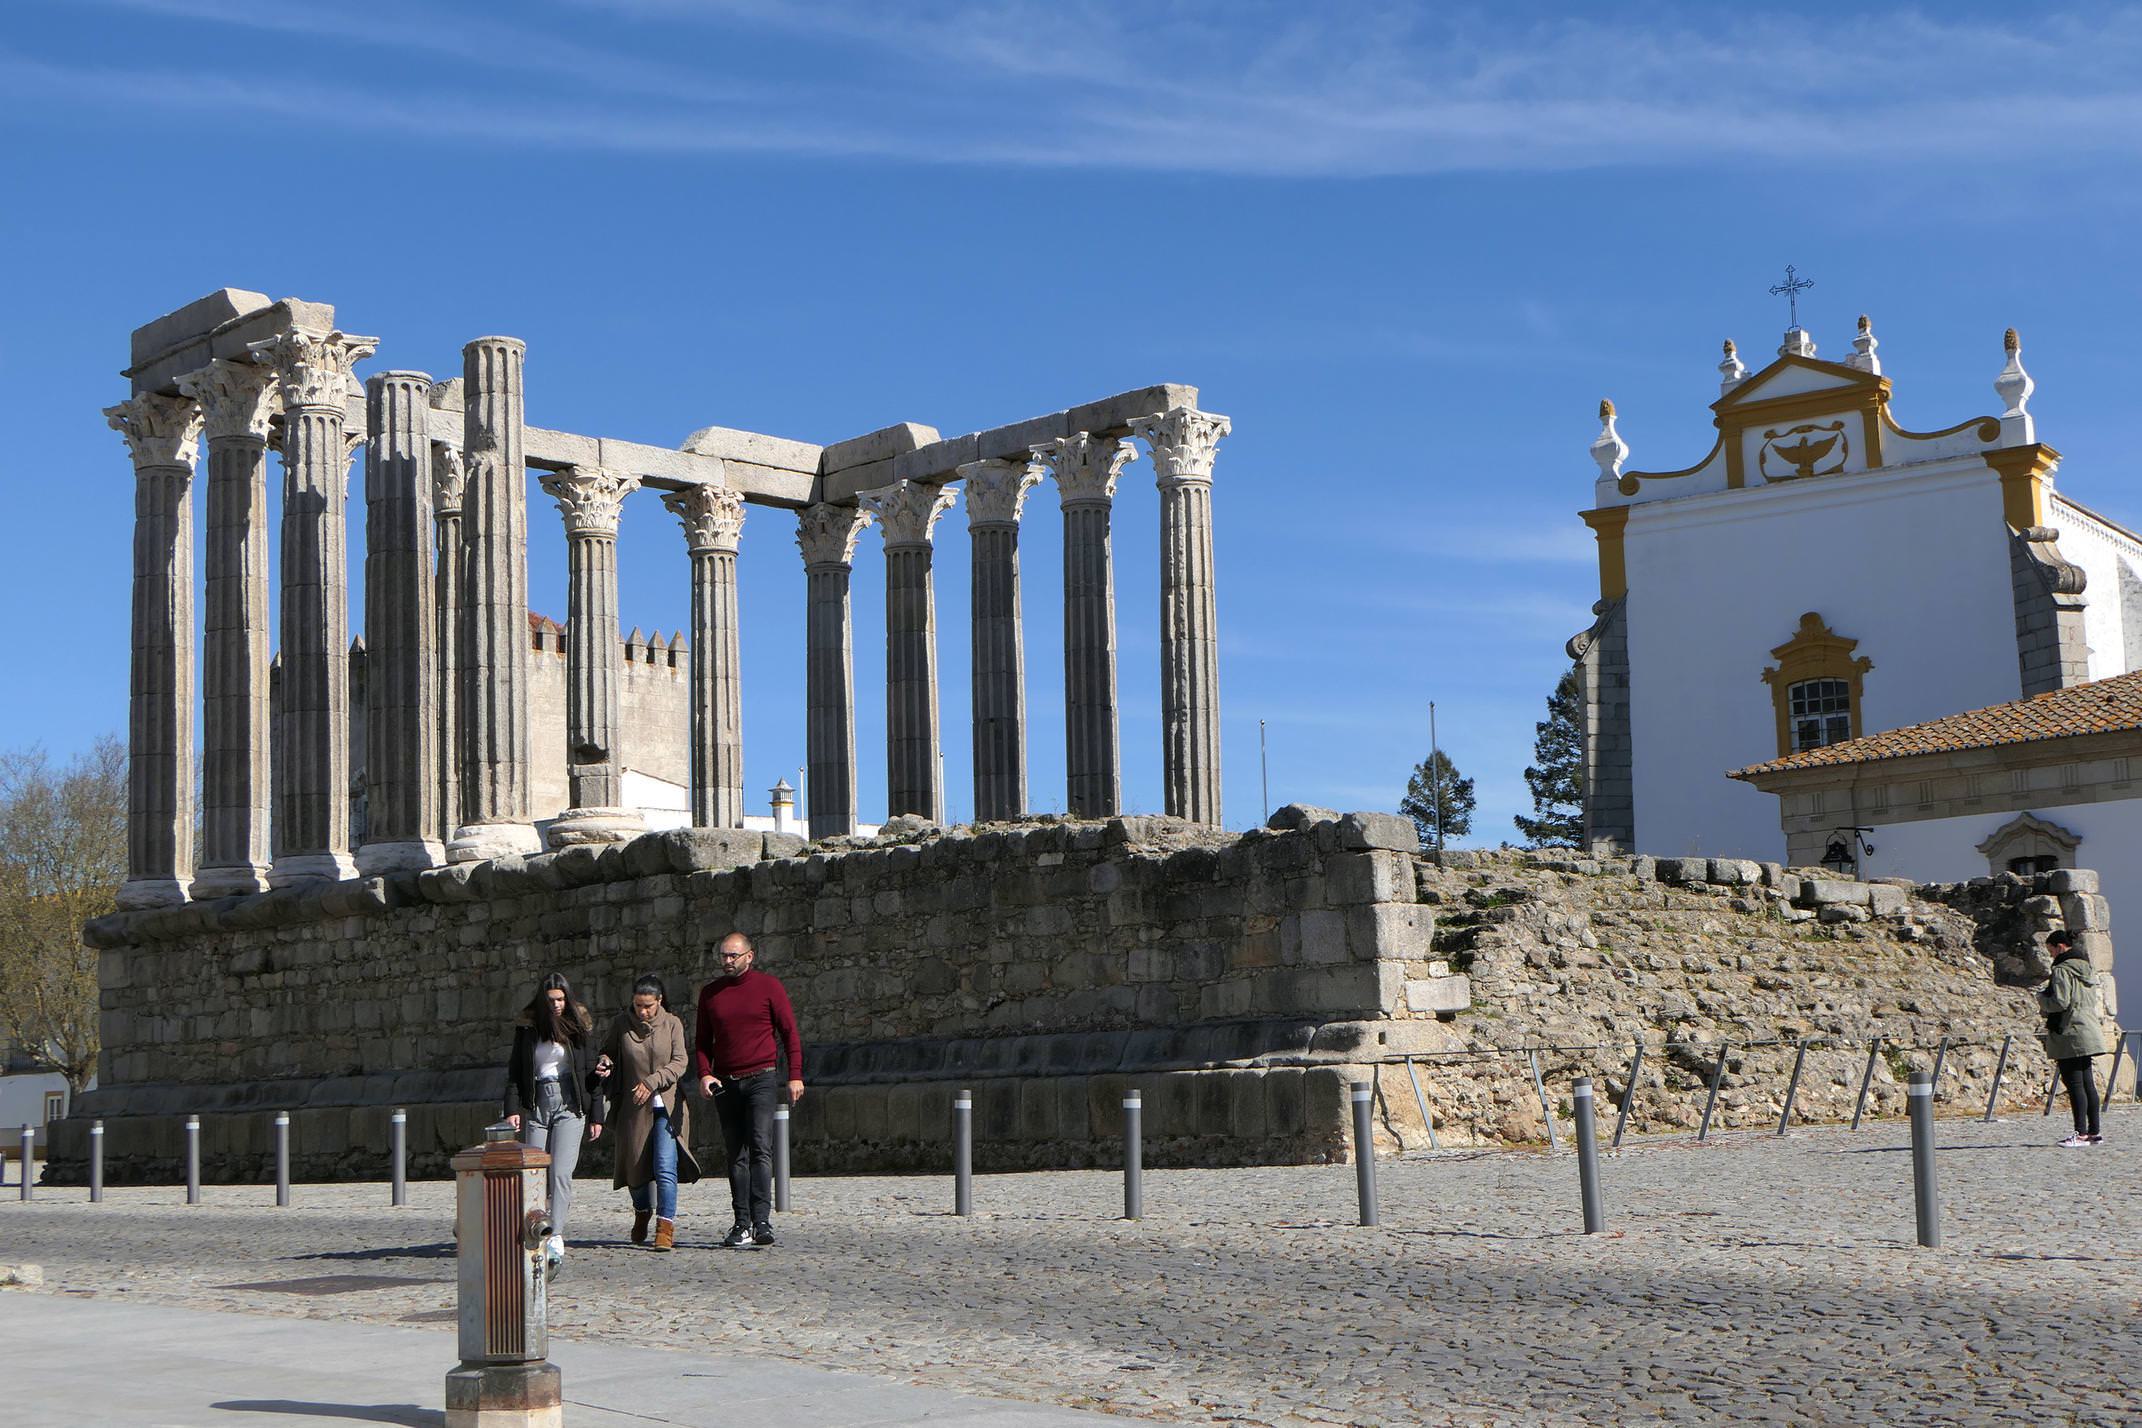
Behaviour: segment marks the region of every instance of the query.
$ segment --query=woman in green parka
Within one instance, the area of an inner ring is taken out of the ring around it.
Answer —
[[[2044,1041],[2047,1053],[2056,1063],[2071,1105],[2076,1132],[2060,1144],[2072,1148],[2101,1144],[2100,1101],[2092,1070],[2093,1058],[2113,1051],[2105,1028],[2101,990],[2087,956],[2074,949],[2072,935],[2063,929],[2049,934],[2047,944],[2054,957],[2050,979],[2039,995],[2040,1008],[2046,1022]]]

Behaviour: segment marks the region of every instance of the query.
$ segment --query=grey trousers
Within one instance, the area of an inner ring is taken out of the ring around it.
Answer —
[[[565,1111],[556,1099],[553,1083],[538,1082],[538,1108],[523,1113],[521,1140],[528,1146],[547,1151],[551,1157],[548,1175],[549,1210],[553,1233],[564,1239],[573,1196],[573,1177],[582,1143],[584,1118]]]

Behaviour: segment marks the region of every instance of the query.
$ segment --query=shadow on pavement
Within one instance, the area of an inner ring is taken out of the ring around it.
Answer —
[[[281,1414],[362,1423],[401,1425],[405,1428],[444,1428],[444,1412],[406,1404],[365,1406],[276,1399],[272,1400],[226,1400],[209,1405],[218,1410],[260,1414]]]
[[[440,1243],[405,1246],[385,1246],[356,1250],[323,1251],[314,1253],[288,1256],[294,1260],[367,1261],[389,1259],[452,1259],[455,1255],[455,1244],[449,1241]]]

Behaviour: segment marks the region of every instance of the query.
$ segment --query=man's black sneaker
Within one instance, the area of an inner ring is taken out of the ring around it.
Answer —
[[[722,1248],[735,1249],[749,1246],[752,1242],[752,1232],[745,1224],[737,1223],[720,1243]]]
[[[769,1224],[759,1224],[752,1227],[750,1234],[750,1241],[756,1247],[772,1247],[778,1242]]]

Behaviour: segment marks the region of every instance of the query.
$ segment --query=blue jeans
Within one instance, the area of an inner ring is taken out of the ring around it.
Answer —
[[[654,1122],[650,1131],[654,1177],[650,1182],[630,1189],[634,1210],[641,1212],[652,1210],[659,1219],[675,1220],[676,1214],[677,1190],[677,1146],[667,1107],[653,1110]]]

